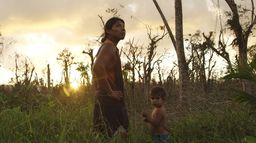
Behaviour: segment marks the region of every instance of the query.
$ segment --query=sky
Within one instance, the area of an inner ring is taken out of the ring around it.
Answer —
[[[118,47],[122,47],[130,39],[134,38],[141,45],[147,45],[147,30],[145,25],[149,25],[154,29],[163,24],[162,20],[154,5],[152,0],[71,0],[0,0],[0,31],[2,35],[1,40],[5,43],[16,41],[12,44],[1,47],[0,64],[0,75],[5,75],[0,77],[0,84],[6,83],[13,75],[15,53],[27,57],[30,61],[35,66],[37,74],[45,78],[45,68],[48,63],[53,70],[53,76],[55,84],[60,81],[62,73],[61,68],[56,59],[59,53],[66,48],[70,50],[74,56],[76,61],[80,62],[89,63],[88,57],[81,52],[89,46],[96,49],[100,46],[95,42],[99,37],[103,30],[99,15],[105,20],[111,17],[111,14],[105,12],[109,8],[114,8],[118,9],[118,15],[125,20],[127,34],[125,39],[119,43]],[[218,10],[216,6],[217,0],[183,0],[184,34],[194,33],[198,30],[205,32],[216,30],[216,14]],[[165,15],[171,28],[174,33],[174,0],[157,0]],[[159,47],[169,52],[171,57],[175,54],[170,38],[167,35],[164,40],[160,42]],[[73,74],[72,80],[76,81],[80,79],[77,71],[72,70]],[[221,0],[221,12],[228,8],[224,1],[225,0]],[[175,61],[175,58],[166,58],[170,64]]]

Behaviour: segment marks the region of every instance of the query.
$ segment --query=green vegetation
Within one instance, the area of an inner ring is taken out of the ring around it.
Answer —
[[[136,95],[136,97],[126,97],[129,110],[130,126],[129,139],[124,141],[117,137],[110,140],[93,133],[92,128],[93,94],[90,89],[86,89],[83,93],[67,96],[64,94],[57,95],[45,94],[38,94],[26,96],[24,95],[10,95],[0,94],[0,137],[0,143],[32,143],[36,142],[51,143],[71,143],[75,142],[88,143],[118,143],[122,142],[137,143],[150,143],[150,133],[147,127],[143,122],[140,113],[144,110],[152,108],[147,102],[146,98],[140,95]],[[227,92],[227,88],[221,93],[213,92],[205,97],[195,96],[197,102],[193,102],[192,106],[190,111],[184,111],[177,109],[177,105],[175,97],[168,98],[168,125],[171,130],[172,142],[179,143],[250,143],[255,141],[256,129],[256,115],[248,107],[233,100],[233,95]]]
[[[94,99],[93,89],[90,87],[84,87],[79,90],[68,90],[62,87],[54,88],[50,91],[42,93],[22,87],[11,93],[0,93],[0,143],[79,143],[151,143],[150,133],[145,123],[143,123],[141,115],[142,111],[150,110],[151,106],[148,101],[147,97],[143,96],[143,92],[139,85],[136,85],[136,95],[132,96],[131,91],[128,84],[127,92],[129,96],[125,97],[129,113],[130,127],[128,140],[124,141],[118,135],[112,139],[108,139],[92,131],[92,122]],[[249,65],[247,71],[235,71],[225,77],[226,81],[215,81],[208,90],[207,94],[202,94],[194,88],[189,98],[189,108],[181,107],[177,96],[177,88],[172,88],[176,86],[163,85],[166,89],[169,95],[167,102],[168,120],[168,126],[171,131],[171,139],[173,143],[256,143],[256,131],[255,92],[247,92],[250,91],[255,91],[255,67],[256,60],[254,59]],[[241,87],[241,83],[246,84],[250,89],[245,90]]]

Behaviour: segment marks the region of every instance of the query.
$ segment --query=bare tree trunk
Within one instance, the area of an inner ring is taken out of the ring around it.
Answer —
[[[247,55],[248,39],[251,33],[253,28],[256,23],[256,17],[254,13],[254,4],[253,0],[251,0],[252,7],[251,12],[251,19],[249,22],[249,26],[243,29],[241,24],[240,21],[240,17],[239,13],[238,8],[234,0],[225,0],[232,12],[232,19],[230,19],[229,18],[228,23],[231,27],[231,30],[233,30],[235,34],[236,38],[236,42],[235,45],[238,45],[239,52],[238,63],[239,69],[241,72],[246,71],[248,70]],[[248,92],[252,90],[249,88],[251,87],[249,82],[245,81],[242,81],[243,90]]]
[[[86,51],[85,50],[81,53],[87,54],[90,58],[91,62],[90,65],[91,71],[94,63],[93,49],[88,49],[90,50]]]
[[[47,64],[47,86],[49,90],[51,86],[50,70],[50,66],[51,65]]]
[[[186,62],[184,50],[183,35],[183,21],[182,4],[182,0],[175,0],[175,19],[176,37],[176,51],[178,59],[179,77],[180,87],[179,91],[179,95],[181,102],[184,97],[186,98],[188,90],[189,84],[188,66]]]
[[[159,79],[159,84],[162,85],[163,83],[162,79],[161,68],[160,63],[163,61],[161,60],[160,60],[156,62],[157,66],[158,77]]]
[[[228,20],[228,22],[231,27],[231,28],[234,32],[236,36],[237,43],[239,50],[239,61],[238,66],[239,64],[240,69],[243,69],[247,67],[247,42],[245,41],[242,27],[240,23],[240,19],[237,6],[234,0],[225,0],[228,5],[229,6],[231,10],[233,15],[231,20]]]
[[[213,69],[216,65],[216,61],[213,62],[213,64],[211,64],[213,59],[213,52],[214,51],[210,52],[210,57],[208,61],[208,69],[207,76],[208,74],[207,79],[207,86],[206,90],[208,91],[210,86],[210,81],[212,77],[212,73]]]
[[[19,71],[18,63],[18,59],[19,55],[17,53],[15,56],[15,74],[16,84],[19,85],[20,84],[19,80],[18,69]]]
[[[189,86],[189,81],[188,66],[186,62],[185,57],[183,41],[183,23],[182,8],[182,4],[181,0],[175,0],[175,16],[176,34],[176,41],[167,22],[156,0],[153,0],[154,3],[161,16],[166,27],[169,35],[172,41],[175,48],[178,59],[179,75],[179,81],[180,85],[179,94],[180,100],[186,94],[188,86]]]
[[[69,80],[68,68],[67,61],[63,61],[65,62],[64,73],[65,84],[69,87],[69,83],[70,85]]]
[[[33,67],[30,73],[30,77],[28,79],[28,84],[30,84],[32,79],[35,68],[36,67]]]

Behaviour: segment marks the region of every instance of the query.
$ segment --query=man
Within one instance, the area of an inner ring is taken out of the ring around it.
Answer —
[[[121,68],[121,62],[117,45],[120,40],[124,39],[125,35],[125,24],[123,20],[117,17],[111,17],[106,23],[104,27],[104,36],[101,40],[102,44],[96,56],[96,59],[93,66],[93,81],[95,86],[96,92],[94,112],[93,122],[94,126],[94,129],[102,133],[106,132],[109,137],[112,137],[119,128],[123,128],[124,132],[121,133],[123,137],[127,136],[128,123],[128,119],[127,112],[124,101],[124,89],[122,73]]]

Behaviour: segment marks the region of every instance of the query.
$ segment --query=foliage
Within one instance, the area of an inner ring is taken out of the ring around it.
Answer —
[[[242,112],[235,112],[230,109],[222,113],[220,112],[205,112],[198,114],[193,114],[182,120],[178,122],[173,130],[173,134],[175,142],[181,142],[188,143],[186,142],[203,143],[225,143],[229,142],[230,143],[240,143],[242,138],[250,133],[251,136],[255,135],[256,130],[255,129],[256,122],[254,121],[253,117],[250,117],[249,113],[241,111]]]
[[[129,131],[129,137],[127,141],[122,140],[118,135],[112,139],[108,139],[94,132],[92,126],[93,104],[94,103],[93,96],[94,94],[92,89],[88,87],[84,87],[82,91],[71,93],[69,97],[62,92],[43,94],[38,93],[27,95],[10,95],[0,94],[0,142],[9,143],[13,143],[20,142],[25,143],[34,142],[57,143],[69,143],[73,142],[94,143],[151,143],[149,128],[143,122],[140,113],[151,108],[151,106],[146,98],[143,94],[142,89],[136,89],[136,96],[127,96],[126,101],[129,113],[130,126]],[[254,140],[256,132],[256,123],[255,116],[251,114],[245,106],[238,104],[234,102],[229,104],[218,104],[215,106],[209,103],[218,98],[222,102],[227,103],[222,91],[221,96],[216,97],[212,95],[212,99],[204,103],[201,101],[197,100],[198,104],[204,108],[199,112],[186,113],[182,116],[177,116],[183,112],[175,110],[175,101],[174,97],[168,98],[167,110],[171,112],[175,116],[168,116],[168,126],[171,130],[171,140],[175,143],[185,143],[189,142],[200,143],[249,143]],[[33,102],[38,103],[33,105]]]
[[[70,66],[74,64],[76,64],[76,62],[74,62],[74,57],[71,52],[67,49],[65,48],[63,51],[58,54],[57,60],[59,63],[63,68],[63,74],[65,82],[65,83],[68,87],[70,83],[69,79],[70,80],[69,78],[70,74],[69,76],[69,71],[71,67]]]
[[[79,66],[75,69],[80,72],[80,76],[82,81],[81,80],[82,85],[85,85],[85,80],[87,84],[90,84],[90,79],[89,74],[88,70],[89,72],[89,65],[85,65],[81,62],[77,65]]]
[[[239,69],[237,70],[233,73],[231,73],[225,76],[224,79],[229,80],[233,79],[237,79],[244,80],[243,82],[248,83],[247,86],[252,85],[252,86],[256,86],[256,56],[254,56],[254,57],[250,63],[249,63],[247,68],[245,69]],[[255,92],[249,93],[246,91],[239,90],[235,89],[233,89],[235,92],[237,102],[238,101],[246,104],[250,106],[253,112],[256,108],[256,96]]]
[[[85,97],[67,97],[59,96],[53,97],[52,95],[48,95],[48,100],[38,106],[41,108],[31,108],[25,112],[19,107],[19,103],[10,107],[3,108],[0,113],[0,137],[1,135],[0,142],[10,143],[17,142],[21,142],[25,143],[30,142],[52,142],[56,143],[73,142],[81,142],[90,143],[94,142],[99,143],[118,143],[123,142],[118,136],[111,140],[97,134],[92,131],[92,118],[93,104],[92,100],[90,96],[86,94]],[[139,129],[130,129],[135,131],[133,132],[140,131],[139,135],[135,134],[131,134],[128,142],[136,142],[138,141],[143,142],[146,137],[149,143],[149,137],[143,132],[143,128]],[[5,95],[1,94],[0,102],[4,102],[10,99],[6,99]],[[0,106],[6,106],[5,104]]]
[[[245,137],[242,141],[242,143],[255,143],[256,141],[256,137],[250,136]]]

